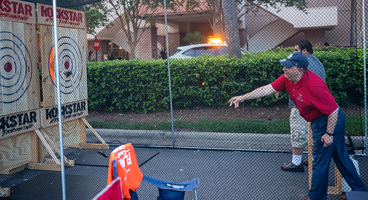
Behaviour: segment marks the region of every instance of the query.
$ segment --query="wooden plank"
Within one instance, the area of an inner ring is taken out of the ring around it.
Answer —
[[[39,151],[40,153],[40,149],[42,149],[42,144],[39,139],[37,135],[34,131],[32,131],[31,136],[31,151],[32,149],[31,154],[31,162],[40,162],[41,157]]]
[[[37,37],[36,25],[24,24],[24,38],[25,36],[24,42],[28,49],[30,56],[26,58],[27,63],[31,63],[31,65],[27,70],[31,72],[32,76],[31,79],[31,83],[28,88],[26,93],[27,97],[28,106],[28,110],[37,109],[35,108],[40,108],[41,99],[40,96],[40,80],[38,64],[38,53],[37,48],[38,50],[38,45],[35,41]]]
[[[65,159],[64,160],[64,165],[70,167],[76,166],[75,165],[75,161],[73,160],[68,159],[67,163]],[[46,163],[55,163],[53,159],[47,158],[45,158],[44,161]],[[59,159],[58,160],[61,164],[61,160]]]
[[[60,155],[61,155],[61,153],[59,149],[59,147],[57,147],[55,143],[47,136],[47,134],[44,135],[44,136],[47,141],[54,150],[55,151]],[[64,156],[64,162],[68,164],[68,166],[70,162],[71,164],[71,162],[64,154],[63,158]],[[59,159],[60,164],[61,162],[60,160],[62,159]]]
[[[83,143],[85,144],[80,144],[73,147],[85,149],[109,149],[109,145],[107,144],[97,144],[87,143]]]
[[[327,194],[332,195],[341,195],[342,194],[341,189],[339,189],[336,187],[332,186],[328,186],[328,190]]]
[[[26,24],[14,22],[8,22],[0,21],[0,29],[5,30],[0,35],[0,43],[2,47],[0,52],[0,56],[4,65],[4,70],[1,70],[1,102],[0,115],[5,115],[24,111],[39,108],[39,103],[40,99],[39,94],[39,78],[37,68],[37,58],[34,52],[37,52],[36,46],[34,40],[36,37],[35,25]]]
[[[342,176],[341,174],[337,168],[336,164],[335,167],[335,188],[337,189],[338,193],[338,195],[341,195],[342,191]]]
[[[70,29],[66,28],[58,27],[58,31],[59,57],[60,63],[59,68],[60,74],[59,72],[60,80],[60,89],[61,97],[60,95],[61,104],[64,104],[76,101],[78,100],[78,94],[74,93],[70,79],[74,79],[76,73],[74,69],[78,69],[80,66],[75,66],[78,62],[78,57],[74,50],[79,48],[73,41],[69,34],[76,29]],[[67,77],[67,73],[71,73],[71,75]],[[74,95],[77,95],[75,100]],[[55,106],[56,104],[58,102],[55,102]]]
[[[309,121],[308,126],[308,173],[309,185],[309,189],[311,189],[311,182],[313,171],[313,136],[311,128],[311,124]]]
[[[103,139],[93,128],[87,121],[85,118],[82,118],[82,120],[84,123],[94,134],[105,146],[106,144],[106,143]]]
[[[82,100],[77,102],[73,102],[61,105],[62,113],[62,119],[63,123],[69,121],[84,117],[88,115],[88,101],[86,100]],[[41,109],[41,127],[45,128],[48,127],[53,126],[58,124],[58,107],[56,106],[52,106],[50,107],[46,107]]]
[[[35,6],[34,3],[24,2],[25,1],[11,0],[7,0],[7,2],[9,6],[5,7],[8,9],[0,9],[0,20],[9,21],[19,22],[26,23],[35,24],[36,22]]]
[[[31,135],[33,134],[32,132],[28,132],[16,136],[10,137],[3,139],[0,140],[0,173],[3,173],[10,170],[15,168],[26,164],[31,161],[32,157],[32,152],[34,149],[30,148],[34,145],[32,143],[33,141]]]
[[[57,7],[57,23],[58,27],[66,27],[80,29],[85,29],[85,22],[86,24],[85,16],[84,12],[75,10],[68,9]],[[53,24],[53,7],[49,5],[39,4],[38,2],[37,7],[38,8],[37,15],[37,23],[39,24],[52,26]]]
[[[37,135],[40,139],[43,145],[49,154],[54,160],[56,164],[61,164],[58,160],[56,156],[51,148],[47,142],[43,135],[39,130],[35,130],[35,131]]]
[[[0,197],[9,197],[10,195],[10,188],[1,188],[0,186]]]
[[[57,171],[61,171],[61,166],[60,164],[48,163],[32,163],[34,162],[27,164],[27,168],[29,169],[40,170]]]
[[[10,137],[35,130],[39,128],[41,124],[40,112],[38,108],[37,110],[33,110],[24,112],[16,113],[4,116],[0,116],[0,141],[5,138]]]
[[[87,77],[86,56],[82,56],[79,61],[79,63],[81,67],[79,74],[81,74],[80,80],[78,80],[79,85],[79,89],[77,90],[79,93],[79,99],[88,99],[88,92],[87,81]],[[80,29],[76,30],[77,34],[75,34],[75,40],[78,41],[79,46],[82,52],[86,52],[86,35],[85,30],[78,30]]]
[[[22,165],[22,166],[17,167],[3,173],[1,174],[6,175],[10,175],[21,171],[25,169],[26,165]]]
[[[67,121],[69,122],[64,122],[62,126],[63,132],[63,147],[66,148],[77,145],[81,143],[80,135],[84,134],[86,133],[81,133],[81,131],[85,132],[85,128],[81,129],[81,127],[85,127],[85,126],[81,121],[77,119],[78,120]],[[59,133],[59,129],[58,125],[54,125],[56,126],[53,126],[42,129],[42,132],[48,136],[56,145],[56,146],[60,146]],[[46,150],[44,148],[43,150],[43,157],[47,156],[48,155]]]
[[[60,80],[63,87],[60,91],[64,94],[63,96],[62,103],[66,103],[89,98],[88,95],[84,95],[87,91],[86,62],[86,57],[83,52],[86,52],[85,43],[85,37],[84,30],[75,29],[59,28],[58,33],[60,36],[59,45],[61,65],[60,71],[62,71]],[[68,77],[67,74],[71,74]],[[75,91],[73,88],[74,85]],[[83,96],[80,95],[83,94]]]
[[[28,61],[32,58],[23,55],[24,59],[18,59],[23,63],[20,63],[16,65],[16,62],[14,62],[14,69],[15,67],[19,68],[19,70],[15,70],[16,76],[21,78],[25,80],[26,82],[22,84],[19,84],[19,79],[10,79],[13,80],[11,84],[15,86],[12,92],[17,93],[19,93],[17,102],[16,100],[15,103],[16,106],[14,111],[19,112],[28,110],[28,103],[27,92],[23,93],[22,91],[26,91],[30,85],[27,84],[28,80],[31,82],[32,77],[30,72],[32,72],[31,69],[27,71],[27,59]],[[12,40],[16,42],[17,38],[21,40],[21,41],[25,41],[25,36],[24,32],[25,32],[24,28],[25,28],[23,23],[12,23],[12,30],[13,34],[16,34],[16,38],[14,35]],[[13,44],[13,49],[18,50],[18,52],[14,52],[11,54],[15,55],[19,55],[20,57],[19,53],[24,52],[22,53],[27,53],[27,48],[23,45],[21,46],[17,44]],[[20,97],[21,93],[23,96]]]
[[[49,26],[40,25],[39,27],[40,35],[42,36],[40,42],[40,47],[41,47],[40,51],[41,55],[42,71],[42,85],[43,103],[45,107],[57,105],[55,102],[57,99],[55,93],[55,77],[53,59],[53,50],[52,52],[53,44],[53,27]]]
[[[84,126],[80,126],[80,134],[81,132],[80,139],[80,143],[82,144],[87,143],[86,131],[86,127]],[[84,122],[80,119],[82,118],[78,119],[82,122],[79,123],[83,124]]]
[[[8,65],[9,71],[5,70],[0,70],[1,76],[1,90],[2,102],[1,102],[3,106],[1,115],[5,115],[10,114],[17,111],[12,109],[12,107],[16,107],[16,106],[13,101],[17,98],[16,97],[15,95],[9,95],[14,92],[11,86],[15,84],[14,83],[15,79],[12,79],[13,75],[15,71],[14,65],[14,61],[11,55],[14,55],[13,49],[14,49],[13,35],[12,30],[12,22],[9,21],[5,22],[1,21],[1,30],[7,30],[9,31],[1,34],[0,33],[0,38],[2,49],[0,52],[0,57],[2,58],[2,62],[6,65]]]

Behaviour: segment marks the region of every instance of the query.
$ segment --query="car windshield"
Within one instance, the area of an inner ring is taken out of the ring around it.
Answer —
[[[187,50],[182,54],[187,56],[194,57],[202,56],[203,54],[207,54],[215,56],[220,55],[224,55],[228,53],[227,47],[225,46],[209,46],[205,47],[199,47]]]
[[[177,51],[172,55],[175,55],[182,51],[181,49],[177,49]]]

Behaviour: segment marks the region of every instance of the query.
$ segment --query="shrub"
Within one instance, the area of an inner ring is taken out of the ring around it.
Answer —
[[[240,95],[272,82],[283,73],[282,66],[279,61],[293,52],[293,48],[275,48],[275,49],[255,54],[246,54],[240,59],[230,58],[226,55],[222,56],[211,56],[207,55],[190,59],[170,59],[170,65],[173,105],[176,108],[215,107],[228,105],[227,101],[233,96]],[[144,112],[170,110],[170,100],[167,60],[135,60],[118,60],[102,62],[87,62],[89,108],[93,110],[128,111]],[[326,69],[327,77],[326,83],[340,106],[344,106],[354,103],[363,103],[363,49],[328,47],[321,48],[315,48],[314,54],[320,59]],[[287,95],[285,91],[277,101],[273,95],[247,102],[247,104],[268,106],[278,104],[287,104]]]

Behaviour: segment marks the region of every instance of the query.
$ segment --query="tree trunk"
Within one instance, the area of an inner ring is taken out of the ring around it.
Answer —
[[[137,42],[128,42],[128,44],[130,48],[130,60],[137,58],[136,57],[135,53],[137,44],[139,43]]]
[[[237,13],[236,4],[235,0],[223,0],[223,8],[224,14],[225,28],[226,38],[228,45],[229,58],[234,57],[241,58],[242,54],[241,53],[238,24],[237,17]]]

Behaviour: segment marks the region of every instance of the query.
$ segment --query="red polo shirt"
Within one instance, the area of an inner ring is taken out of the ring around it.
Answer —
[[[304,74],[302,78],[294,85],[291,81],[285,78],[285,73],[277,79],[271,84],[274,89],[278,91],[286,90],[289,95],[290,95],[290,99],[294,102],[299,111],[301,116],[307,121],[309,122],[323,114],[329,115],[338,108],[338,106],[333,96],[326,85],[322,79],[308,69]]]

